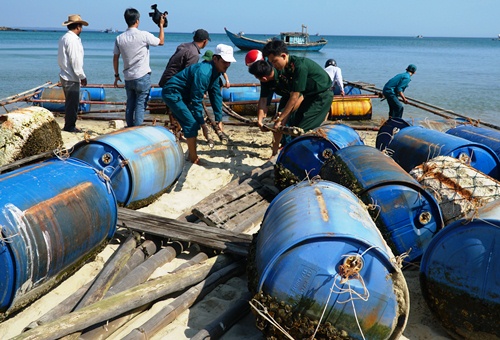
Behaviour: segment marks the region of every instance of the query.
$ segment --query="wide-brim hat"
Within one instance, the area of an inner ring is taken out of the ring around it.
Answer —
[[[84,21],[79,14],[73,14],[68,16],[68,20],[62,23],[63,26],[67,26],[71,24],[81,24],[85,26],[88,26],[88,22]]]

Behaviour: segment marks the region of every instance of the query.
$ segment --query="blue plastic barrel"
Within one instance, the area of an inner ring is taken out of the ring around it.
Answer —
[[[391,141],[395,133],[404,128],[410,126],[418,126],[438,131],[445,132],[451,128],[461,124],[466,124],[465,120],[461,118],[449,119],[433,119],[433,120],[426,118],[410,118],[406,119],[389,117],[379,129],[376,140],[376,148],[383,151]]]
[[[87,260],[90,252],[99,250],[102,242],[112,237],[116,229],[117,215],[117,203],[113,192],[102,177],[88,164],[76,159],[60,160],[55,158],[44,162],[24,167],[14,171],[0,175],[0,205],[2,212],[0,216],[1,235],[0,242],[0,311],[9,313],[36,299],[40,295],[62,280],[65,271],[73,271]]]
[[[89,95],[91,101],[104,101],[106,100],[105,89],[102,87],[82,87],[81,90],[83,90],[88,91]]]
[[[162,88],[151,88],[149,94],[148,102],[150,100],[158,100],[162,101]]]
[[[433,237],[444,225],[440,208],[434,197],[430,194],[414,179],[391,158],[375,148],[363,145],[346,147],[334,153],[331,159],[326,162],[319,173],[321,178],[341,184],[354,192],[364,203],[373,207],[370,211],[371,216],[395,255],[407,253],[408,257],[404,261],[414,261],[420,259],[425,249]]]
[[[361,90],[358,88],[349,85],[345,85],[347,86],[344,86],[344,94],[347,95],[359,95],[361,94]],[[337,91],[337,85],[334,91],[334,95],[340,95],[340,89],[339,87]]]
[[[366,339],[397,339],[403,331],[409,313],[409,300],[406,282],[402,273],[391,260],[394,256],[362,203],[351,191],[335,183],[326,181],[304,181],[283,191],[272,201],[267,210],[257,237],[255,261],[258,277],[258,290],[292,306],[292,310],[317,321],[328,303],[326,313],[321,323],[329,322],[338,329],[345,330],[351,338],[360,339],[361,335],[355,321],[355,314]],[[357,261],[357,278],[344,276],[341,266],[353,268],[353,259]],[[369,293],[369,299],[349,299],[353,296],[346,290],[350,289],[363,296],[366,292],[364,286]]]
[[[491,148],[500,159],[500,131],[487,128],[480,127],[469,125],[461,125],[445,131],[448,134],[463,138],[472,142],[479,143],[487,146]]]
[[[250,93],[255,92],[260,93],[260,89],[258,92],[257,86],[233,86],[229,88],[222,87],[222,93],[223,101],[231,101],[230,97],[232,93],[246,92]]]
[[[161,126],[140,126],[131,128],[122,129],[110,134],[102,135],[89,141],[83,141],[75,145],[71,156],[84,160],[96,168],[102,170],[109,176],[119,204],[125,206],[141,207],[150,203],[149,201],[166,191],[181,175],[184,164],[184,156],[182,148],[171,131]]]
[[[243,92],[234,92],[230,94],[230,98],[229,101],[234,102],[242,101],[246,101],[259,100],[260,98],[260,92],[253,91],[249,91]]]
[[[410,126],[400,130],[393,137],[387,148],[394,159],[402,168],[408,171],[421,164],[437,156],[448,156],[459,159],[469,164],[474,168],[494,178],[498,179],[500,174],[500,159],[491,148],[483,144],[471,142],[463,138],[457,137],[443,132],[427,129],[420,127]]]
[[[468,339],[496,339],[500,334],[500,324],[498,320],[500,309],[500,201],[496,200],[481,208],[466,218],[454,222],[444,228],[433,238],[423,256],[420,267],[420,279],[423,295],[432,312],[436,315],[442,324],[455,338]]]
[[[33,99],[49,100],[65,101],[65,96],[62,88],[43,88],[41,91],[33,96]],[[50,111],[57,112],[65,112],[65,102],[58,103],[54,102],[40,102],[36,105],[46,108]],[[88,91],[80,88],[80,101],[90,101],[90,95]],[[88,103],[79,103],[79,111],[84,112],[90,111],[91,105]]]
[[[311,133],[295,138],[289,143],[283,147],[277,159],[276,164],[280,164],[296,176],[300,180],[304,179],[307,172],[311,178],[318,175],[322,166],[332,155],[335,151],[351,145],[362,145],[364,144],[356,131],[352,128],[343,124],[326,124],[317,128]]]

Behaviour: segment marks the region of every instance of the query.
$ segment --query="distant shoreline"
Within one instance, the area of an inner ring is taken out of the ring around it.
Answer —
[[[0,26],[0,31],[25,31],[22,29],[12,28],[8,27]]]

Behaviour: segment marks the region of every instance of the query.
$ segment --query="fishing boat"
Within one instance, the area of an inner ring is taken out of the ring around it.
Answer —
[[[310,41],[310,37],[307,31],[307,26],[302,25],[302,32],[281,32],[279,36],[270,39],[264,40],[253,39],[245,36],[243,32],[237,34],[230,32],[226,27],[224,29],[227,35],[234,45],[241,50],[248,50],[257,49],[261,50],[265,45],[267,43],[273,39],[280,39],[286,43],[289,51],[319,51],[327,44],[327,40],[323,38],[314,41]]]

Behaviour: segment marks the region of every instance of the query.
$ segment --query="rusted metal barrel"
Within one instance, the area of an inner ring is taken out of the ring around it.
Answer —
[[[362,145],[364,144],[356,131],[352,128],[343,124],[327,124],[319,127],[312,132],[296,138],[286,145],[281,151],[277,159],[276,164],[275,181],[281,189],[300,181],[307,177],[312,178],[318,174],[323,165],[333,154],[336,151],[351,145]]]
[[[420,278],[422,293],[429,307],[447,330],[455,339],[497,339],[500,334],[500,324],[497,319],[500,312],[500,201],[496,200],[474,212],[465,218],[458,220],[442,229],[431,241],[422,258],[420,269]]]
[[[98,252],[104,241],[112,237],[116,229],[117,215],[117,205],[114,193],[101,175],[88,164],[76,159],[60,160],[56,158],[0,175],[0,205],[2,212],[0,216],[1,237],[0,242],[0,312],[11,313],[37,298],[85,263],[93,252]]]
[[[71,156],[85,161],[104,172],[110,179],[119,204],[131,208],[137,208],[147,205],[167,190],[181,175],[185,161],[183,151],[174,134],[166,128],[161,126],[139,126],[119,130],[113,133],[102,135],[88,141],[83,141],[75,145]]]
[[[65,97],[64,92],[62,88],[43,88],[40,92],[33,96],[33,99],[47,100],[47,102],[40,102],[36,104],[51,111],[56,112],[65,112],[65,102],[49,102],[52,101],[64,101]],[[80,89],[80,101],[90,101],[91,97],[89,91],[85,89]],[[90,111],[91,105],[88,103],[79,103],[79,111],[84,112]]]
[[[266,212],[256,241],[255,260],[260,294],[255,297],[254,306],[261,306],[274,301],[280,310],[273,313],[288,330],[292,338],[309,338],[316,325],[310,333],[299,335],[299,329],[307,329],[305,318],[321,328],[316,338],[326,338],[325,332],[333,327],[339,332],[345,332],[352,338],[381,339],[397,338],[402,334],[408,317],[409,305],[407,284],[401,271],[394,261],[394,256],[370,217],[363,203],[350,191],[344,187],[329,181],[304,181],[281,192],[271,203]],[[264,332],[273,332],[274,327],[267,327]],[[257,296],[271,296],[263,301]]]
[[[500,175],[500,159],[491,148],[483,144],[470,142],[471,141],[442,132],[414,126],[410,126],[402,129],[394,135],[387,148],[388,152],[399,165],[408,172],[415,167],[429,160],[438,156],[449,156],[459,159],[491,177],[498,179]]]
[[[320,172],[320,178],[341,184],[351,190],[366,204],[370,206],[370,214],[395,255],[407,253],[408,257],[404,261],[414,261],[420,259],[424,250],[432,238],[443,226],[443,222],[440,208],[435,198],[392,159],[373,147],[361,145],[348,147],[335,152],[330,160],[324,164]]]

